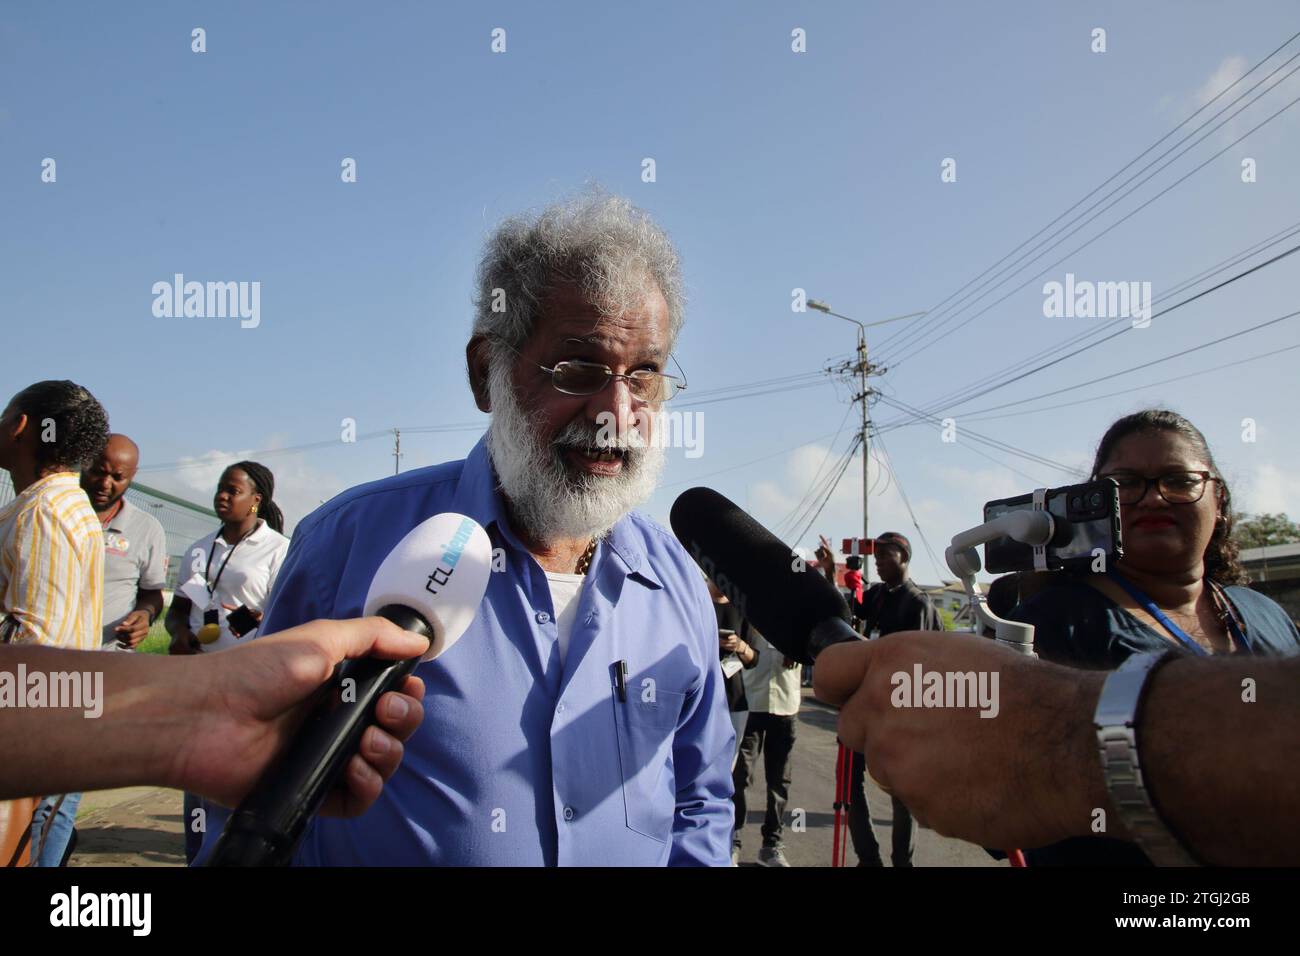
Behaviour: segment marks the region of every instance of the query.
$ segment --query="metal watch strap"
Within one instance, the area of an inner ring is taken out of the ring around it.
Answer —
[[[1156,652],[1131,655],[1119,668],[1107,677],[1097,704],[1094,719],[1105,785],[1122,823],[1140,849],[1158,866],[1200,866],[1161,819],[1144,784],[1136,737],[1136,730],[1145,688],[1152,674],[1163,664],[1180,653],[1173,648]]]

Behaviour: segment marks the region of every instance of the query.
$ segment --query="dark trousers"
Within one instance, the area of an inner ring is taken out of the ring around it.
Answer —
[[[849,828],[855,851],[862,866],[882,866],[880,848],[872,828],[864,783],[866,764],[862,754],[853,753],[851,770],[852,790],[848,818]],[[892,798],[893,814],[891,862],[894,867],[912,867],[913,843],[913,820],[906,806],[895,797]]]
[[[795,738],[796,717],[750,712],[733,773],[735,816],[735,827],[733,831],[733,846],[741,846],[740,831],[744,824],[747,812],[746,789],[753,781],[759,755],[763,753],[767,799],[765,819],[761,829],[764,847],[778,847],[782,845],[783,818],[791,781],[791,767],[790,758]]]

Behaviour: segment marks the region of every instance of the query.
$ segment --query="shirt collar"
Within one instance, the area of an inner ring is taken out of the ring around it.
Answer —
[[[68,471],[57,471],[38,478],[25,488],[18,497],[35,497],[48,488],[60,486],[74,485],[79,488],[80,484],[79,476],[76,472]]]
[[[259,523],[252,533],[242,540],[246,543],[253,544],[261,543],[271,530],[264,519],[259,519]],[[219,543],[226,547],[234,547],[222,535],[222,525],[218,527],[212,534],[213,540],[213,545]]]
[[[453,504],[454,510],[473,519],[490,532],[492,524],[507,543],[516,549],[527,550],[509,526],[503,500],[489,453],[486,433],[476,444],[465,460]],[[603,540],[591,572],[607,549],[624,567],[629,575],[652,587],[659,588],[663,586],[652,568],[640,543],[631,516],[624,515]]]
[[[127,517],[128,510],[134,508],[124,496],[120,499],[121,504],[113,518],[104,526],[104,530],[121,530],[121,526]]]

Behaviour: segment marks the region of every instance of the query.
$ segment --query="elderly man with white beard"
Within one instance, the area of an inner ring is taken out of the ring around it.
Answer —
[[[489,431],[465,458],[350,489],[299,524],[260,629],[269,634],[312,619],[358,617],[376,567],[403,536],[425,518],[444,511],[466,514],[484,526],[496,551],[485,599],[467,632],[449,651],[414,671],[427,687],[424,723],[406,744],[402,765],[368,813],[354,820],[316,820],[295,859],[303,865],[730,865],[733,731],[725,698],[712,605],[697,567],[672,535],[633,509],[655,489],[664,455],[653,429],[656,412],[685,384],[670,355],[683,319],[678,256],[661,228],[622,199],[592,192],[528,217],[508,220],[491,236],[479,268],[475,326],[467,348],[469,379],[478,408],[491,414]]]

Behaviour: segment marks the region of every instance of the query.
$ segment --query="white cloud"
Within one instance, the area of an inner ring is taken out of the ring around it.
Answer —
[[[268,454],[264,451],[255,457],[253,450],[229,451],[213,449],[196,456],[181,457],[177,470],[168,478],[152,479],[148,482],[210,508],[221,473],[232,463],[252,457],[271,470],[275,479],[274,500],[284,514],[286,533],[290,533],[300,519],[348,486],[341,478],[311,466],[302,453],[284,454]]]
[[[1234,487],[1234,509],[1254,514],[1284,512],[1294,519],[1300,516],[1300,477],[1271,463],[1264,463],[1253,470]]]
[[[1199,108],[1204,106],[1229,85],[1240,78],[1246,71],[1249,65],[1247,59],[1240,55],[1232,55],[1224,59],[1200,88],[1194,94],[1194,107]],[[1215,107],[1221,107],[1248,88],[1248,83],[1234,88],[1217,103]]]

